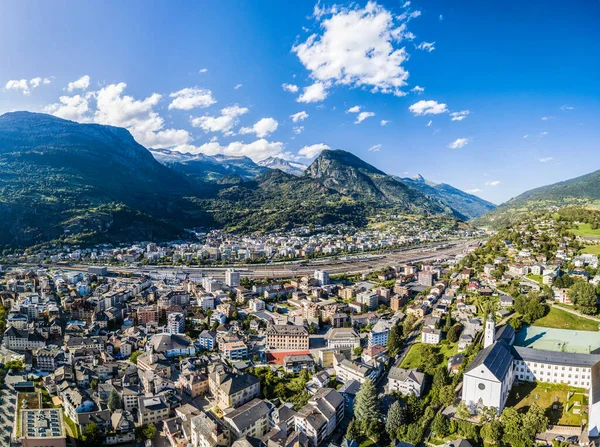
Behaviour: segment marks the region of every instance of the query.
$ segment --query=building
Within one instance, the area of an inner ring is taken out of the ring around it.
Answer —
[[[230,445],[229,438],[229,431],[223,427],[218,419],[216,420],[210,417],[205,412],[200,412],[200,414],[192,417],[191,420],[191,434],[190,438],[192,447],[227,447]]]
[[[422,335],[421,339],[422,343],[428,344],[432,344],[436,345],[440,343],[441,339],[441,329],[433,329],[429,327],[424,327],[422,330]]]
[[[243,360],[248,358],[248,349],[244,342],[240,341],[236,341],[232,342],[226,343],[223,346],[223,355],[227,360],[232,361],[239,360]]]
[[[269,423],[269,416],[271,409],[263,400],[255,398],[236,409],[230,412],[225,413],[223,419],[226,426],[231,430],[232,438],[237,439],[244,437],[260,438],[267,434],[270,428]]]
[[[352,349],[360,347],[360,342],[361,340],[359,335],[354,328],[332,328],[326,333],[325,338],[327,341],[328,347],[332,349]]]
[[[306,370],[312,373],[315,369],[315,362],[312,356],[308,354],[302,354],[298,355],[288,355],[284,357],[283,364],[284,371],[287,373],[292,373],[296,374],[301,372],[302,370]]]
[[[183,334],[185,331],[185,318],[184,314],[179,312],[175,312],[168,315],[167,319],[167,323],[166,332],[170,334]]]
[[[107,267],[105,266],[88,266],[87,272],[91,275],[102,276],[106,276],[107,274]]]
[[[267,328],[266,345],[268,349],[299,350],[307,350],[309,347],[309,334],[308,330],[305,326],[295,325],[276,325],[271,325]]]
[[[61,409],[21,409],[20,414],[20,439],[22,447],[66,447],[66,433]]]
[[[333,433],[339,424],[343,421],[345,412],[345,402],[343,397],[335,390],[331,388],[321,388],[315,395],[311,397],[306,405],[299,410],[294,416],[294,420],[295,430],[304,434],[307,438],[310,446],[315,447],[322,445],[327,438]]]
[[[264,301],[260,299],[256,298],[254,299],[250,299],[248,303],[249,307],[252,312],[257,312],[265,310],[266,306]]]
[[[225,283],[227,286],[231,288],[240,286],[240,272],[238,272],[232,269],[227,269],[225,273]]]
[[[368,347],[375,345],[387,346],[390,329],[397,323],[392,320],[379,320],[373,327],[369,333],[368,338]]]
[[[36,332],[30,332],[26,330],[19,330],[11,326],[4,333],[3,343],[9,350],[32,350],[42,348],[45,346],[46,342],[44,338]]]
[[[357,295],[357,300],[362,306],[366,306],[369,310],[373,310],[378,308],[379,304],[379,296],[376,292],[366,291],[367,292],[362,292]]]
[[[154,307],[145,307],[137,310],[138,323],[142,325],[146,325],[148,323],[159,323],[159,311]]]
[[[336,375],[336,380],[342,383],[345,383],[350,380],[354,380],[362,384],[368,380],[374,381],[378,375],[378,370],[364,364],[346,359],[340,354],[334,355],[334,368]]]
[[[140,396],[138,399],[139,417],[140,426],[141,425],[152,423],[158,423],[168,418],[170,409],[169,405],[165,402],[161,396],[145,397]]]
[[[316,270],[313,276],[314,278],[317,282],[319,286],[322,286],[330,284],[330,282],[329,273],[325,271],[321,270]]]
[[[404,395],[408,395],[413,394],[420,397],[423,390],[425,379],[425,374],[415,369],[407,369],[396,367],[392,367],[389,372],[388,377],[388,382],[386,387],[388,393],[395,392],[399,392]]]
[[[215,349],[216,343],[216,332],[205,330],[199,334],[197,342],[200,347],[207,350],[211,350]]]
[[[418,281],[419,285],[427,287],[432,287],[434,283],[434,273],[433,273],[429,271],[420,271],[418,274]]]
[[[209,375],[209,388],[211,393],[215,399],[218,406],[222,409],[233,407],[238,407],[260,395],[260,380],[255,376],[248,374],[230,374],[222,372],[215,372]]]

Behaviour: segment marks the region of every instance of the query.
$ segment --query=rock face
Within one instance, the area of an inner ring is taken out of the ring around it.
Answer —
[[[264,167],[271,169],[277,169],[289,174],[297,176],[302,176],[307,168],[307,166],[303,164],[286,160],[276,157],[269,157],[265,159],[258,162],[258,165]]]
[[[492,203],[487,201],[476,196],[465,192],[445,183],[437,184],[426,179],[422,175],[418,175],[412,178],[402,178],[401,180],[408,185],[422,192],[438,199],[464,216],[469,219],[477,218],[497,207]]]

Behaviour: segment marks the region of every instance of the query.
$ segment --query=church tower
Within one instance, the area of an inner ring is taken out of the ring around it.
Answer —
[[[484,347],[485,348],[492,345],[495,341],[495,322],[491,313],[490,312],[487,319],[485,324]]]

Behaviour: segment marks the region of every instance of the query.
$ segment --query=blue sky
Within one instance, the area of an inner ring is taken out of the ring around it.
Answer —
[[[16,110],[44,111],[84,122],[98,122],[128,127],[142,145],[186,151],[250,156],[257,161],[273,154],[307,163],[324,147],[346,149],[392,175],[411,176],[419,173],[435,182],[446,182],[499,204],[525,190],[600,169],[600,86],[600,30],[600,1],[513,1],[507,2],[453,1],[392,1],[343,3],[326,1],[180,2],[21,2],[9,0],[0,5],[0,41],[4,42],[0,70],[0,112]]]

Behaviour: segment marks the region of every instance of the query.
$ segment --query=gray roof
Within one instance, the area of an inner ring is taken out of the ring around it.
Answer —
[[[496,341],[502,341],[508,343],[512,343],[512,340],[513,342],[515,335],[515,331],[514,329],[511,325],[507,324],[500,328],[496,334],[496,338],[495,336]]]
[[[563,352],[539,350],[530,348],[515,346],[513,349],[513,353],[516,359],[531,362],[548,363],[557,365],[561,365],[577,367],[585,367],[590,368],[597,364],[600,360],[600,355],[594,354],[587,354]]]
[[[351,379],[347,381],[338,389],[339,393],[343,394],[356,395],[359,389],[361,384],[357,380]]]
[[[417,384],[422,385],[425,378],[425,374],[414,369],[407,369],[395,367],[392,367],[388,375],[389,379],[397,380],[403,382],[410,379],[417,383]]]
[[[487,367],[490,371],[499,381],[503,381],[508,371],[512,367],[513,357],[509,348],[504,343],[495,343],[480,351],[470,364],[465,373],[468,373],[473,370],[482,366]]]
[[[229,423],[237,428],[240,432],[244,429],[252,425],[260,419],[268,415],[270,411],[269,406],[262,400],[256,398],[249,402],[248,402],[225,416]]]

